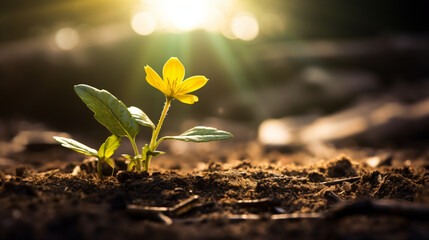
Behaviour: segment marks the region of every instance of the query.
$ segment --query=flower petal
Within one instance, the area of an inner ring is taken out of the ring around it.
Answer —
[[[171,95],[175,95],[180,84],[183,81],[185,73],[185,69],[181,62],[176,58],[172,56],[166,63],[163,68],[163,78],[166,84],[167,88],[164,90],[168,90],[169,94]],[[168,88],[169,85],[169,89],[166,89]]]
[[[146,76],[147,74],[146,79],[149,84],[155,88],[159,90],[163,93],[166,94],[163,80],[160,77],[151,67],[147,66],[145,66]]]
[[[180,86],[179,91],[177,91],[177,94],[184,94],[192,92],[197,90],[204,86],[207,82],[208,80],[206,77],[202,76],[194,76],[192,77],[191,77],[182,82]]]
[[[198,101],[198,97],[194,95],[188,94],[184,94],[186,95],[179,95],[175,97],[175,98],[184,103],[189,104],[193,104],[193,103]]]

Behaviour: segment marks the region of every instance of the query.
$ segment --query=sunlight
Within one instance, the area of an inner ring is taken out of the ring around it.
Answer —
[[[249,41],[254,39],[258,36],[259,32],[259,27],[258,23],[256,19],[252,14],[245,12],[241,13],[239,13],[232,19],[231,26],[232,31],[234,35],[238,38],[242,40]]]
[[[189,31],[201,26],[205,19],[208,13],[209,9],[208,1],[202,0],[185,0],[181,1],[171,0],[163,0],[163,8],[165,16],[169,19],[174,26],[181,30],[185,31]]]
[[[184,0],[180,1],[172,0],[142,0],[142,4],[141,8],[145,11],[153,14],[153,15],[163,26],[164,30],[173,31],[180,31],[185,32],[193,30],[198,28],[202,28],[207,21],[209,16],[214,8],[212,7],[214,1],[206,0]]]
[[[260,126],[258,130],[258,135],[259,141],[265,144],[266,145],[287,145],[293,142],[294,140],[292,134],[292,129],[290,129],[288,125],[283,122],[285,121],[274,119],[268,119],[263,122]]]
[[[255,16],[251,13],[243,9],[239,2],[230,0],[183,0],[179,1],[175,0],[142,0],[141,5],[137,6],[136,11],[151,14],[151,19],[135,20],[137,14],[133,17],[132,28],[138,33],[144,35],[150,34],[154,31],[179,32],[188,32],[198,29],[202,29],[211,32],[218,32],[230,39],[238,39],[248,41],[255,39],[259,33],[260,26]],[[157,23],[155,30],[152,26],[146,34],[146,26],[143,32],[137,29],[143,28],[142,25],[147,25],[154,21]]]
[[[139,12],[133,16],[131,23],[132,29],[137,33],[141,35],[148,35],[154,32],[155,31],[157,26],[156,21],[154,17],[151,13],[147,12]]]
[[[76,47],[80,40],[79,35],[77,31],[71,28],[63,28],[59,30],[58,30],[56,34],[55,35],[55,42],[58,48],[62,49],[63,50],[70,50]]]

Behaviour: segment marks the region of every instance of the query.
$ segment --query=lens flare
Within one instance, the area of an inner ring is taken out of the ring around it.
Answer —
[[[136,7],[137,14],[133,18],[131,24],[134,31],[142,35],[149,35],[155,31],[174,32],[187,32],[199,29],[214,33],[220,33],[230,39],[238,39],[246,41],[250,41],[256,38],[260,33],[260,26],[270,25],[273,22],[279,21],[276,15],[266,17],[265,15],[260,15],[261,21],[260,23],[253,14],[245,10],[243,4],[238,1],[230,0],[141,0],[141,4]]]
[[[79,35],[77,31],[71,28],[63,28],[59,30],[58,30],[56,34],[55,35],[55,42],[58,48],[62,49],[63,50],[70,50],[76,47],[80,40]]]
[[[242,40],[249,41],[254,39],[258,36],[259,32],[259,26],[258,22],[255,17],[251,14],[246,12],[242,12],[235,15],[231,23],[231,28],[234,35],[238,38]]]
[[[156,20],[152,14],[148,12],[139,12],[133,16],[131,23],[132,29],[137,33],[141,35],[149,35],[155,31],[157,26],[156,21]]]

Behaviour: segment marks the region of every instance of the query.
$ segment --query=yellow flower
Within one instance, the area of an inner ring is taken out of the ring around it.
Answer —
[[[145,70],[147,75],[146,79],[149,84],[159,90],[163,93],[168,97],[174,98],[184,103],[191,104],[198,101],[198,97],[194,95],[188,93],[198,90],[206,84],[208,80],[205,76],[194,76],[187,79],[183,81],[185,73],[184,67],[180,61],[176,58],[172,56],[166,63],[163,68],[163,80],[150,66],[145,66]]]

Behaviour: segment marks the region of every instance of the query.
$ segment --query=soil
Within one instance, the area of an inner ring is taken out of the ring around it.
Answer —
[[[310,157],[298,151],[293,153],[264,148],[253,142],[234,144],[214,145],[208,150],[197,149],[192,155],[170,153],[155,159],[150,171],[141,173],[124,171],[125,164],[122,158],[116,158],[117,167],[113,174],[109,168],[104,169],[106,177],[99,179],[95,173],[94,162],[88,159],[82,161],[80,155],[64,156],[69,151],[55,148],[20,153],[14,159],[22,159],[20,164],[3,167],[1,172],[0,193],[0,227],[1,239],[183,239],[391,239],[429,239],[429,182],[428,159],[416,157],[407,161],[401,152],[385,151],[381,154],[371,154],[377,156],[387,155],[375,166],[368,165],[368,150],[338,150],[337,157],[327,160]]]

